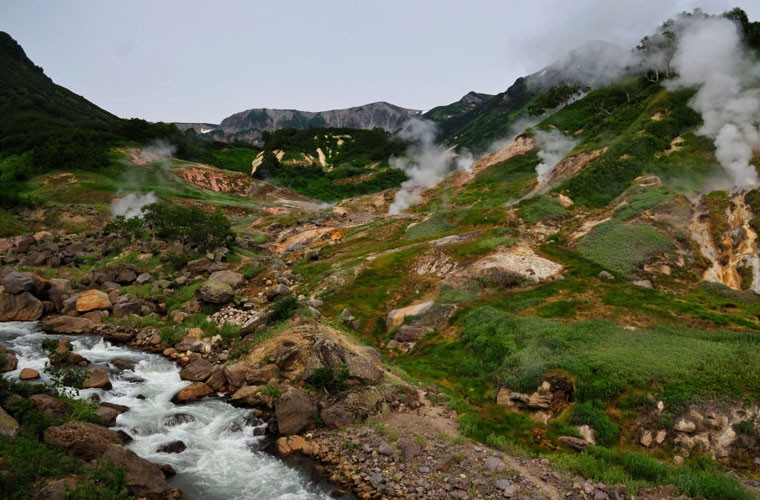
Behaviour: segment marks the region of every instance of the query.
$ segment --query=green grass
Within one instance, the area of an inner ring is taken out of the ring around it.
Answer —
[[[624,203],[615,208],[614,216],[616,220],[623,221],[627,221],[659,205],[673,200],[674,196],[671,190],[665,187],[658,187],[654,188],[638,188],[626,199]]]
[[[611,271],[624,275],[630,275],[636,272],[643,265],[659,254],[669,251],[672,247],[672,243],[665,237],[652,228],[642,224],[622,224],[614,222],[605,222],[595,227],[584,237],[580,241],[577,246],[578,253],[585,258]]]
[[[537,155],[537,151],[533,150],[525,154],[515,156],[506,161],[492,166],[480,173],[474,181],[464,187],[454,200],[458,206],[496,207],[515,201],[524,195],[536,179],[535,167],[540,161]]]
[[[7,237],[22,234],[28,231],[28,230],[25,226],[6,211],[0,208],[0,237]]]
[[[544,195],[532,198],[521,203],[517,214],[522,218],[525,223],[532,225],[543,221],[563,219],[567,214],[567,211],[559,202],[556,198]]]
[[[405,234],[405,238],[411,240],[426,240],[436,238],[444,235],[456,226],[441,216],[435,216],[430,218],[409,227]]]

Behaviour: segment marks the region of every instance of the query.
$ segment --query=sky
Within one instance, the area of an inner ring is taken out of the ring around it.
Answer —
[[[317,111],[349,107],[379,101],[422,110],[456,101],[470,90],[495,94],[504,91],[516,78],[538,71],[573,48],[591,40],[604,40],[629,49],[669,16],[698,7],[710,13],[721,13],[739,4],[753,20],[760,20],[759,1],[687,0],[534,0],[530,2],[510,0],[321,0],[228,0],[215,2],[191,0],[0,0],[0,29],[18,40],[28,55],[51,79],[118,116],[156,121],[217,123],[231,114],[251,108],[279,108]]]

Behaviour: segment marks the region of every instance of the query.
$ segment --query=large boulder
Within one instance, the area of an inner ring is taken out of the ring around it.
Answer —
[[[128,301],[124,302],[118,303],[113,306],[113,316],[117,318],[128,316],[131,314],[140,315],[142,311],[142,301]]]
[[[25,292],[32,292],[35,288],[35,280],[31,273],[25,273],[14,271],[12,271],[5,276],[0,282],[7,292],[11,294],[19,294]]]
[[[316,423],[318,415],[317,406],[303,390],[292,387],[278,399],[275,405],[275,414],[277,421],[280,434],[285,435],[289,435],[296,434],[311,427]]]
[[[83,313],[95,310],[104,310],[112,308],[112,304],[108,294],[99,290],[93,290],[95,289],[82,292],[76,302],[76,311],[79,313]]]
[[[235,392],[230,398],[230,403],[237,406],[267,408],[273,408],[273,397],[262,392],[262,387],[256,386],[244,386]]]
[[[181,379],[197,382],[201,382],[207,380],[213,371],[214,365],[208,361],[202,358],[195,359],[189,363],[181,370],[180,375]]]
[[[45,394],[37,394],[32,396],[28,399],[37,412],[54,419],[60,419],[64,417],[68,411],[69,407],[65,400]]]
[[[96,326],[91,320],[81,317],[64,316],[51,316],[44,319],[42,323],[43,328],[47,333],[68,334],[88,334],[93,332]]]
[[[4,345],[0,345],[0,372],[7,372],[12,371],[16,369],[18,365],[18,359],[14,353],[7,350]]]
[[[8,437],[13,437],[17,435],[20,431],[20,427],[17,421],[11,416],[0,406],[0,435]]]
[[[0,321],[36,321],[42,316],[44,309],[42,302],[29,292],[22,292],[14,295],[6,293],[0,294]]]
[[[433,305],[433,301],[428,301],[421,303],[412,305],[402,308],[393,310],[389,312],[386,318],[386,325],[389,329],[402,326],[407,316],[412,316],[421,315],[429,311]]]
[[[102,457],[112,445],[121,445],[121,439],[117,433],[104,427],[86,422],[69,422],[62,425],[51,427],[45,430],[43,437],[45,443],[59,446],[74,455],[85,460],[91,460]]]
[[[218,304],[225,304],[230,302],[234,297],[234,291],[232,287],[225,283],[213,280],[208,280],[197,289],[196,292],[197,297],[204,302]]]
[[[83,382],[82,388],[86,389],[93,388],[108,390],[112,388],[112,385],[109,376],[108,371],[102,367],[98,366],[94,366],[88,370],[87,378]]]
[[[245,280],[244,276],[240,273],[228,270],[223,270],[214,272],[210,275],[209,280],[224,283],[228,285],[234,289],[240,286]]]
[[[313,354],[307,363],[302,376],[306,380],[320,368],[327,367],[339,368],[345,366],[349,372],[349,377],[362,383],[375,384],[379,383],[383,377],[383,372],[374,362],[364,356],[344,347],[333,339],[326,336],[317,338],[314,344]]]
[[[243,386],[246,381],[246,377],[250,366],[246,363],[242,362],[224,366],[224,372],[227,382],[232,386],[237,388]]]
[[[202,382],[195,382],[181,390],[172,398],[172,403],[179,404],[191,403],[213,394],[215,393],[208,385]]]
[[[126,474],[128,492],[133,496],[151,499],[161,499],[166,488],[166,482],[165,477],[159,466],[140,457],[130,450],[120,446],[110,446],[98,461],[103,464],[110,463],[118,467],[123,468]]]

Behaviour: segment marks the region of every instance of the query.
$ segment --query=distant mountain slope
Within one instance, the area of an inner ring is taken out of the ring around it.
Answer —
[[[76,128],[83,129],[106,130],[111,128],[119,121],[117,117],[65,88],[56,84],[37,66],[27,57],[23,49],[11,36],[4,32],[0,32],[0,112],[0,150],[24,151],[40,143],[43,135],[47,136],[64,130]]]
[[[478,105],[494,97],[493,95],[471,91],[464,96],[458,101],[448,105],[438,106],[424,113],[425,118],[436,121],[441,121],[453,118],[461,115],[473,109]]]
[[[401,128],[402,124],[411,117],[420,114],[419,110],[407,109],[384,102],[377,102],[356,107],[316,112],[261,108],[247,110],[227,117],[218,125],[203,123],[182,123],[176,125],[182,130],[193,129],[198,133],[222,141],[232,141],[236,140],[257,141],[263,131],[272,131],[285,128],[303,129],[312,127],[317,128],[338,128],[371,129],[378,128],[390,132],[394,132]]]

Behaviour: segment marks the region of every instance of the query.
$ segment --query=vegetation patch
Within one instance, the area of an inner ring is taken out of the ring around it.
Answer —
[[[561,219],[567,215],[567,211],[559,202],[556,198],[549,196],[543,195],[532,198],[521,203],[518,213],[525,223],[532,225],[544,221]]]
[[[611,221],[600,224],[593,229],[577,244],[577,250],[581,256],[614,272],[624,275],[631,275],[656,256],[672,249],[672,243],[665,237],[649,226],[641,224],[623,224]]]

